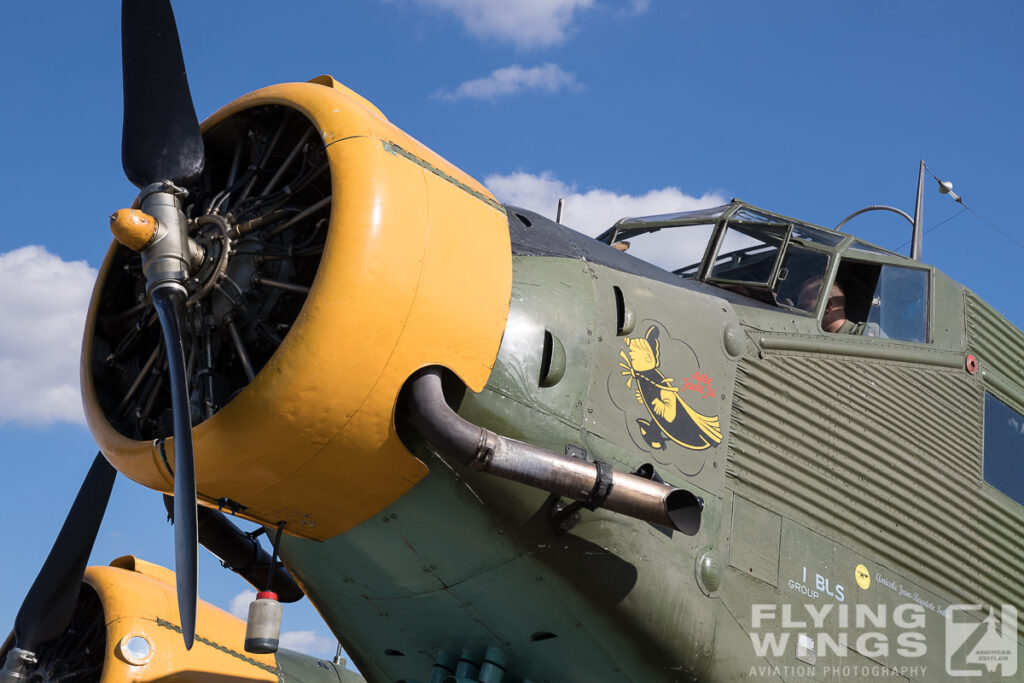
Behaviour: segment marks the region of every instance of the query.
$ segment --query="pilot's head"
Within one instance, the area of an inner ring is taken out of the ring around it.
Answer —
[[[799,292],[797,300],[797,306],[801,309],[811,313],[814,312],[823,280],[821,277],[812,277],[803,284]]]
[[[837,283],[832,286],[822,320],[822,328],[828,331],[834,331],[846,320],[845,301],[845,294],[841,286]],[[822,286],[823,279],[818,276],[804,283],[800,291],[797,304],[799,308],[813,313],[818,301],[819,292]]]

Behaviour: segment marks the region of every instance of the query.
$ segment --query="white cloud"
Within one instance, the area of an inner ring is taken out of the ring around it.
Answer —
[[[700,196],[690,195],[675,187],[657,188],[640,195],[619,194],[609,190],[596,188],[579,193],[575,186],[560,181],[549,171],[536,176],[522,171],[505,175],[495,174],[486,177],[484,183],[502,202],[529,209],[553,219],[559,198],[566,199],[562,223],[591,236],[597,236],[621,218],[700,209],[727,203],[727,199],[719,192],[706,192]]]
[[[690,195],[675,187],[657,188],[640,195],[619,194],[605,189],[591,189],[581,193],[573,186],[560,181],[548,171],[540,175],[519,172],[506,175],[489,175],[483,183],[503,202],[531,210],[554,220],[559,197],[565,199],[562,223],[589,236],[597,236],[623,217],[641,216],[694,210],[725,204],[728,200],[718,192],[706,192],[700,196]],[[633,239],[629,250],[630,254],[671,270],[699,261],[710,233],[710,229],[688,228],[683,231],[664,231]]]
[[[541,66],[526,68],[519,65],[513,65],[495,70],[487,77],[470,80],[462,83],[452,92],[440,91],[436,94],[438,98],[449,101],[456,101],[462,99],[484,99],[491,100],[498,97],[511,95],[527,90],[537,90],[551,94],[564,90],[579,91],[583,86],[577,81],[574,73],[564,71],[557,64],[547,63]]]
[[[482,39],[496,39],[509,42],[521,48],[546,47],[564,42],[567,30],[577,11],[587,9],[594,5],[594,0],[416,0],[419,4],[450,12],[455,15],[472,35]]]
[[[257,591],[249,590],[244,590],[233,598],[229,605],[228,611],[236,617],[247,622],[248,614],[248,609],[251,602],[256,599]]]
[[[337,642],[331,638],[325,637],[313,630],[303,630],[299,631],[287,631],[282,633],[280,637],[280,647],[320,658],[332,658],[336,653]]]
[[[84,423],[79,380],[80,351],[89,299],[98,272],[83,261],[67,262],[40,246],[26,246],[0,255],[0,340],[0,423],[13,422],[36,425],[47,425],[58,422]]]

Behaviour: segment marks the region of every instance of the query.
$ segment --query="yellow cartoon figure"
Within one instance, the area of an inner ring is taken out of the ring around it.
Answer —
[[[707,416],[694,411],[680,396],[680,388],[673,385],[674,379],[665,376],[659,369],[660,359],[659,327],[652,325],[643,337],[624,338],[629,352],[620,351],[622,375],[627,377],[627,387],[632,388],[635,379],[635,395],[638,401],[647,408],[653,422],[641,419],[637,420],[643,438],[652,448],[663,449],[665,437],[685,448],[695,450],[701,450],[717,445],[723,439],[718,416]],[[710,379],[704,377],[706,384],[687,382],[687,386],[697,386],[710,397]]]

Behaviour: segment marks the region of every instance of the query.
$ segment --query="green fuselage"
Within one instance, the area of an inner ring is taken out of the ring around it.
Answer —
[[[467,470],[417,445],[431,473],[405,497],[352,531],[321,544],[287,537],[280,554],[369,681],[427,680],[438,654],[499,648],[508,659],[507,680],[559,681],[792,680],[875,680],[893,672],[912,680],[941,680],[946,674],[945,629],[950,604],[1022,605],[1022,508],[981,480],[982,414],[986,384],[1010,372],[997,363],[1024,345],[1021,335],[963,288],[931,269],[931,341],[926,344],[825,334],[814,316],[765,305],[698,283],[671,284],[578,258],[518,255],[507,330],[487,389],[463,396],[457,410],[464,418],[497,432],[558,452],[579,449],[625,473],[650,463],[665,481],[697,493],[706,501],[701,530],[692,538],[602,510],[583,510],[578,524],[560,534],[550,522],[552,499],[543,492]],[[564,377],[542,388],[545,333],[559,341],[566,354]],[[988,377],[963,370],[968,349],[991,363]],[[641,339],[656,353],[646,362]],[[1015,398],[1024,392],[1003,380]],[[634,384],[645,372],[648,386]]]

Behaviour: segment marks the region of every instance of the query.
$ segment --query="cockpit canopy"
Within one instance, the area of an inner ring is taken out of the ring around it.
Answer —
[[[820,312],[819,301],[827,284],[830,297],[843,296],[849,319],[873,331],[864,333],[920,342],[927,341],[929,271],[916,262],[843,233],[811,225],[734,200],[730,204],[696,211],[623,219],[596,239],[684,278],[699,280],[781,308],[812,315]]]

